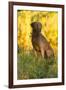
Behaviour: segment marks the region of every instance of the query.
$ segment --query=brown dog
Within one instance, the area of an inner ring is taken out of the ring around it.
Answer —
[[[54,54],[53,50],[50,45],[48,41],[46,39],[41,33],[41,30],[42,26],[40,22],[34,22],[31,24],[32,28],[32,44],[34,49],[37,53],[40,52],[40,53],[43,58],[48,57],[48,58],[52,56],[54,56]]]

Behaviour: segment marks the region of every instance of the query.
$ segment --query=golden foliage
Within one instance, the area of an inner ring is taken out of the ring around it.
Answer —
[[[25,50],[31,50],[32,48],[31,38],[31,34],[32,30],[31,25],[32,22],[37,21],[41,22],[42,26],[42,32],[41,32],[47,39],[54,50],[55,55],[56,55],[58,50],[57,51],[58,47],[58,13],[56,12],[50,12],[46,11],[48,12],[44,11],[30,11],[22,10],[17,12],[18,16],[18,44],[19,48],[21,48]]]

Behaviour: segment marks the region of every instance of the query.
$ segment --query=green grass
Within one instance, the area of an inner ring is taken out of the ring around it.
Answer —
[[[19,52],[21,53],[18,53],[17,69],[17,79],[21,80],[22,79],[34,79],[47,78],[56,78],[58,73],[58,68],[56,67],[58,67],[57,63],[57,59],[54,59],[53,57],[49,59],[44,59],[39,56],[38,57],[33,54],[35,53],[31,52],[28,54],[23,52]]]

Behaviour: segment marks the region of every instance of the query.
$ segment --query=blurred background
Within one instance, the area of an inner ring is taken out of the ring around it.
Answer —
[[[58,49],[57,51],[58,47],[58,12],[53,11],[55,12],[51,11],[52,12],[48,11],[34,11],[22,10],[18,10],[17,12],[18,26],[18,47],[19,49],[28,50],[26,51],[32,50],[31,35],[32,34],[31,31],[32,33],[31,23],[37,21],[38,21],[42,24],[42,28],[41,33],[45,36],[43,37],[47,37],[46,38],[52,47],[54,51],[54,54],[57,55],[58,51],[57,53]]]

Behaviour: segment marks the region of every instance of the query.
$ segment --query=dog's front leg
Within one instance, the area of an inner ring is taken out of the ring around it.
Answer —
[[[41,54],[44,59],[45,55],[44,57],[44,51],[42,47],[41,50]]]
[[[35,49],[33,49],[35,55],[37,58],[37,53]]]
[[[35,56],[37,57],[37,53],[34,49]]]

